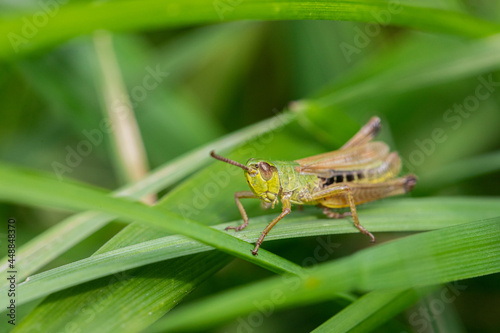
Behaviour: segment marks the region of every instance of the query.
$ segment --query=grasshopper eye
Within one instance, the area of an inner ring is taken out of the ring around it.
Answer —
[[[260,173],[263,179],[267,181],[271,179],[273,174],[271,167],[267,162],[259,162],[259,167]]]

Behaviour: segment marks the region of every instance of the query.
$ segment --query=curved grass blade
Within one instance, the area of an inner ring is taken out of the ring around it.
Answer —
[[[204,281],[230,262],[232,257],[218,251],[210,252],[171,260],[161,265],[149,265],[136,269],[115,274],[90,282],[79,285],[68,290],[51,295],[48,301],[44,301],[34,310],[17,326],[13,332],[32,332],[37,329],[43,332],[62,332],[71,327],[78,328],[86,332],[139,332],[151,323],[157,320],[177,304],[199,284]],[[154,293],[150,292],[151,284],[157,287]],[[107,316],[101,313],[111,311]],[[141,320],[133,320],[134,316]]]
[[[258,256],[253,256],[250,251],[252,246],[226,233],[204,226],[178,214],[172,213],[158,207],[149,207],[139,203],[119,198],[109,197],[104,191],[74,182],[60,182],[52,178],[14,169],[5,165],[0,165],[0,176],[4,179],[0,184],[0,198],[6,201],[41,206],[49,206],[61,208],[83,210],[98,207],[104,212],[117,215],[127,221],[139,221],[154,228],[187,235],[222,250],[260,264],[269,269],[273,269],[281,273],[285,272],[295,274],[301,271],[300,267],[268,252]]]
[[[500,37],[494,37],[451,50],[447,50],[446,54],[430,59],[422,59],[419,66],[411,66],[406,69],[397,67],[388,70],[393,74],[385,74],[378,78],[370,79],[370,87],[385,86],[384,92],[390,91],[387,84],[396,83],[402,89],[398,82],[402,79],[416,84],[404,86],[410,90],[434,83],[436,70],[440,71],[439,82],[448,82],[499,66],[500,62],[499,57],[492,57],[500,52]],[[139,200],[142,196],[157,192],[175,183],[208,163],[209,159],[209,152],[213,149],[221,151],[234,147],[260,134],[268,133],[278,128],[285,126],[296,118],[299,113],[295,112],[287,112],[277,117],[270,118],[228,135],[195,150],[176,158],[164,166],[155,170],[142,180],[134,184],[130,184],[115,192],[115,195]],[[116,217],[111,215],[94,212],[89,212],[76,215],[67,219],[45,233],[30,241],[17,252],[19,265],[22,280],[80,241],[97,230]],[[345,99],[357,99],[361,96],[367,98],[373,88],[361,89],[355,80],[351,85],[357,87],[351,92],[343,92],[349,87],[340,85],[341,89],[329,87],[329,91],[337,91],[326,98],[331,102],[338,103]],[[410,80],[416,75],[433,77],[433,79]],[[303,106],[304,116],[310,117],[311,110]],[[5,265],[2,265],[0,271],[5,271]],[[377,87],[377,96],[382,93]],[[458,65],[462,70],[456,71]],[[459,66],[465,63],[469,66]],[[0,286],[7,283],[2,281]]]
[[[33,326],[22,326],[29,331],[29,327],[37,327],[38,322],[30,319],[34,318],[47,317],[51,312],[67,313],[66,318],[70,322],[78,323],[82,329],[97,322],[102,323],[101,330],[107,330],[108,324],[112,326],[114,322],[110,318],[120,321],[125,325],[136,327],[140,325],[144,329],[158,318],[153,316],[143,316],[132,308],[127,308],[128,314],[124,315],[125,309],[118,314],[112,311],[102,311],[95,315],[95,320],[89,323],[84,313],[80,311],[81,307],[92,307],[101,305],[100,295],[107,292],[105,287],[93,287],[91,282],[84,285],[87,291],[81,298],[77,295],[81,292],[80,286],[67,289],[51,296],[29,315],[25,320],[30,322]],[[189,280],[180,281],[176,278],[164,280],[158,277],[169,276],[170,271],[175,271],[183,261],[173,260],[167,265],[160,263],[149,265],[150,269],[141,272],[141,279],[144,285],[140,289],[132,287],[138,286],[135,278],[123,281],[113,289],[113,294],[107,297],[106,304],[109,309],[123,306],[123,301],[127,302],[130,297],[131,290],[136,290],[136,294],[140,292],[151,295],[162,295],[165,291],[175,286],[187,292],[197,285]],[[210,167],[202,170],[194,175],[187,181],[177,187],[161,200],[157,206],[169,209],[178,209],[180,205],[193,204],[193,196],[199,196],[197,190],[203,191],[205,186],[214,183],[213,177],[225,172],[232,175],[234,170],[228,170],[225,165],[214,163]],[[219,193],[216,197],[212,196],[201,211],[199,205],[187,211],[196,210],[200,211],[196,219],[207,224],[236,218],[239,214],[232,204],[228,204],[228,196],[232,194],[234,187],[244,185],[242,181],[230,181],[225,184],[220,184]],[[167,235],[159,229],[142,226],[135,222],[124,229],[99,250],[100,253],[138,243],[141,240],[148,240]],[[262,141],[260,137],[242,146],[239,159],[245,156],[251,148],[261,152],[263,142],[267,143],[266,150],[275,145],[269,145],[270,138],[277,142],[288,141],[288,136],[282,137],[283,132],[276,133],[264,136],[266,141]],[[162,298],[157,298],[155,304],[145,303],[141,309],[149,308],[155,314],[158,309],[164,313],[176,304],[165,305]],[[50,331],[53,324],[52,320],[47,319],[42,325]],[[207,265],[201,256],[196,266],[201,268]],[[278,118],[274,118],[271,127],[277,127],[282,123]],[[297,146],[296,148],[311,149],[311,144]],[[270,153],[275,153],[279,147],[275,147]],[[262,133],[266,133],[266,128],[261,128]]]
[[[213,250],[211,247],[181,235],[172,235],[108,251],[29,277],[29,280],[18,285],[18,291],[26,296],[18,303],[19,305],[60,290],[101,277],[157,262],[202,252]],[[432,199],[403,199],[380,203],[374,207],[360,210],[364,222],[370,230],[379,232],[396,231],[419,231],[436,229],[467,222],[474,218],[488,218],[500,215],[500,199],[446,198]],[[315,215],[300,213],[280,223],[268,236],[267,241],[282,239],[344,233],[357,233],[351,222],[328,219]],[[239,238],[252,243],[258,239],[263,228],[275,215],[268,215],[252,219],[250,225],[242,232],[233,234]],[[236,221],[215,226],[214,229],[223,230],[226,226],[240,223]],[[1,294],[6,288],[0,290]],[[410,214],[412,219],[408,220]]]
[[[500,246],[500,216],[492,219],[477,221],[410,236],[361,251],[347,258],[319,265],[315,268],[306,270],[305,275],[293,277],[276,277],[223,293],[180,309],[151,328],[153,332],[187,329],[205,328],[252,311],[257,310],[256,305],[266,302],[272,302],[275,310],[294,305],[316,303],[332,298],[333,294],[341,291],[423,287],[463,279],[500,272]],[[278,303],[270,296],[277,294],[281,296]],[[196,316],[197,320],[193,322],[192,317]]]
[[[83,34],[88,34],[98,29],[114,31],[133,31],[171,27],[187,26],[196,24],[226,21],[243,20],[329,20],[372,22],[378,20],[380,24],[388,24],[468,37],[482,37],[500,32],[500,25],[465,14],[437,9],[400,4],[396,6],[389,1],[337,1],[333,2],[313,1],[308,2],[280,0],[271,1],[247,0],[228,8],[210,0],[174,0],[164,1],[152,0],[136,1],[126,0],[118,2],[84,3],[68,4],[59,8],[57,14],[53,16],[48,24],[29,40],[24,37],[22,31],[26,18],[32,16],[33,13],[2,19],[0,33],[8,38],[0,39],[0,57],[6,58],[14,56],[18,53],[32,52]]]
[[[281,115],[262,121],[230,134],[174,159],[167,164],[153,171],[141,181],[127,185],[113,193],[114,196],[138,200],[143,196],[157,192],[175,183],[210,162],[209,152],[214,149],[222,151],[241,144],[256,136],[276,129],[285,125],[295,118],[292,114],[286,113]],[[19,279],[24,279],[80,241],[99,229],[118,216],[114,215],[89,211],[71,216],[26,244],[18,250],[16,263],[19,270]],[[0,272],[5,272],[8,264],[3,264],[0,268]],[[8,285],[6,281],[1,281],[0,286]],[[8,262],[3,259],[3,263]]]

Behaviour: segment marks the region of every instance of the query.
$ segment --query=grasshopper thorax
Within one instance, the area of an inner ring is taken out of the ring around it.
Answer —
[[[273,163],[265,160],[251,158],[246,164],[247,170],[245,170],[245,178],[251,190],[257,197],[266,202],[276,204],[280,190],[280,181],[278,169],[276,167]]]

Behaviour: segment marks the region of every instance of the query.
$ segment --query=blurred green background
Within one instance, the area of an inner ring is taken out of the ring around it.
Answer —
[[[118,188],[134,179],[120,157],[119,145],[127,151],[127,146],[101,129],[103,119],[109,118],[109,103],[131,103],[140,136],[133,144],[144,148],[145,159],[137,162],[137,168],[146,167],[152,170],[200,146],[288,109],[289,102],[305,99],[315,104],[288,127],[286,132],[278,134],[270,147],[258,150],[262,157],[295,159],[338,148],[344,140],[373,115],[381,116],[384,128],[381,137],[400,153],[404,163],[403,170],[419,175],[419,182],[412,197],[451,196],[497,196],[500,183],[500,40],[493,38],[486,42],[440,33],[430,33],[399,27],[340,21],[295,21],[273,22],[245,21],[115,33],[101,31],[10,57],[0,62],[0,154],[2,162],[72,178],[111,190]],[[497,274],[465,281],[467,288],[452,305],[451,315],[462,331],[477,332],[499,331],[500,291]],[[338,304],[324,303],[279,312],[266,320],[259,332],[309,331],[329,318]],[[15,216],[18,221],[18,246],[22,245],[68,216],[70,212],[32,208],[11,204],[1,204],[2,216]],[[193,299],[271,275],[239,259],[205,281],[187,300]],[[419,1],[414,4],[464,13],[495,22],[500,22],[500,5],[498,1],[443,1]],[[116,220],[78,244],[45,268],[53,267],[89,256],[126,225]],[[315,247],[316,237],[298,240],[285,240],[267,245],[269,249],[298,263]],[[37,1],[2,1],[0,5],[1,17],[9,17],[39,9]],[[88,154],[75,162],[76,166],[61,169],[88,138],[85,133],[102,134],[102,142],[91,146]],[[365,246],[356,235],[338,235],[335,242],[343,244],[334,257],[341,257]],[[379,332],[421,331],[407,324],[404,313]],[[209,224],[238,219],[238,213],[230,195],[221,208],[222,219]],[[259,210],[258,203],[246,203],[252,216],[268,214]],[[237,323],[212,330],[218,332],[236,330]],[[234,186],[246,191],[244,181],[239,178]],[[239,153],[240,161],[252,157]],[[161,195],[175,187],[170,185]]]

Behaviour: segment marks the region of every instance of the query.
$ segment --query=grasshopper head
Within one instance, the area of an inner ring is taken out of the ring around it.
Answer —
[[[210,156],[222,161],[239,167],[243,169],[245,173],[245,177],[250,188],[257,197],[262,200],[269,203],[276,203],[278,199],[278,195],[280,191],[280,182],[278,170],[274,164],[265,160],[251,159],[245,165],[218,155],[213,150]]]
[[[255,195],[264,201],[270,203],[275,203],[278,197],[280,190],[280,180],[278,171],[275,165],[271,162],[264,160],[255,159],[251,158],[246,164],[245,177],[250,188]]]

